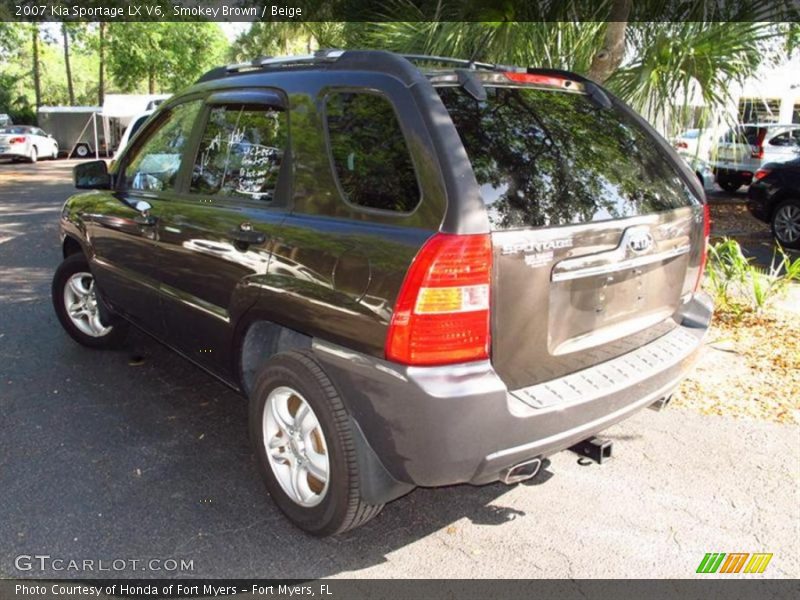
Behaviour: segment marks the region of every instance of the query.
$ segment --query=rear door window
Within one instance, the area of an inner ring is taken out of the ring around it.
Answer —
[[[326,111],[328,135],[334,170],[345,198],[352,204],[365,208],[406,213],[415,209],[420,201],[420,191],[411,157],[402,131],[394,110],[388,99],[374,93],[334,92],[326,96]]]
[[[283,109],[262,105],[237,105],[212,106],[194,165],[190,192],[210,196],[221,196],[246,198],[262,202],[270,202],[274,200],[278,177],[288,141],[288,129],[286,113]]]
[[[529,88],[487,87],[488,100],[479,102],[458,87],[440,87],[438,91],[453,120],[469,157],[489,214],[490,222],[494,230],[560,225],[629,217],[688,206],[698,202],[656,140],[628,115],[615,108],[604,109],[593,103],[586,95]]]

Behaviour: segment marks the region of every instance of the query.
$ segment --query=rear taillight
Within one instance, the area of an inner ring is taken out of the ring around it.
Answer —
[[[762,159],[764,156],[764,147],[760,145],[758,146],[753,146],[751,149],[751,157],[753,158]]]
[[[24,143],[27,139],[23,136],[19,137],[13,137],[8,140],[8,143],[11,144],[20,143]]]
[[[674,144],[675,149],[688,149],[688,143],[687,143],[683,141],[679,141]]]
[[[490,336],[490,291],[492,256],[491,238],[488,234],[470,235],[457,235],[437,233],[424,244],[412,263],[400,290],[388,331],[385,352],[388,360],[409,365],[437,365],[480,360],[489,358]]]
[[[694,290],[696,292],[701,286],[706,265],[711,227],[711,222],[709,206],[710,205],[706,204],[703,207],[704,228],[703,237],[703,244],[699,271]]]
[[[566,78],[549,75],[511,72],[505,72],[504,74],[506,78],[513,82],[527,84],[533,84],[562,87],[568,87],[573,83]]]
[[[760,169],[756,171],[754,178],[757,182],[763,179],[771,173],[771,169]]]

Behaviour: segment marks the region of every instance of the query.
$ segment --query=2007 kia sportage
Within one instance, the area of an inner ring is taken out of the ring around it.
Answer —
[[[92,190],[69,198],[60,217],[64,258],[53,281],[54,307],[66,331],[81,344],[99,349],[118,344],[133,323],[249,397],[251,436],[268,491],[289,520],[317,536],[346,531],[374,517],[384,504],[419,486],[517,481],[533,475],[542,458],[586,439],[643,407],[665,401],[685,374],[708,328],[712,306],[700,289],[709,225],[702,188],[670,147],[642,119],[604,89],[577,74],[372,51],[322,51],[311,56],[264,59],[217,69],[161,106],[108,171],[102,160],[76,167],[75,186]]]

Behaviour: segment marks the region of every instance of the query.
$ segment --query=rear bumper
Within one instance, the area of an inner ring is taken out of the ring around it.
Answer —
[[[736,178],[740,179],[744,184],[748,184],[751,181],[755,171],[744,166],[740,166],[732,168],[730,167],[723,167],[715,166],[711,169],[717,178],[721,177]]]
[[[30,152],[27,147],[22,147],[10,146],[0,151],[0,158],[13,158],[28,157]]]
[[[671,394],[693,363],[710,323],[712,308],[710,298],[701,293],[683,307],[680,326],[667,335],[622,357],[547,383],[522,390],[509,391],[488,362],[424,368],[404,367],[369,357],[322,342],[313,343],[315,353],[342,394],[363,439],[360,449],[379,461],[389,479],[407,486],[438,486],[462,483],[483,484],[498,480],[503,470],[524,460],[556,453],[630,416],[634,412]]]

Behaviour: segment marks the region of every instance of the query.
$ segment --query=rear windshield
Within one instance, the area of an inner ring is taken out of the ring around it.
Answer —
[[[604,109],[593,103],[586,95],[527,88],[487,87],[488,100],[479,103],[459,87],[440,87],[438,91],[456,126],[471,162],[489,213],[490,222],[494,230],[570,224],[621,218],[668,210],[698,203],[696,199],[653,137],[622,112],[614,108]]]

